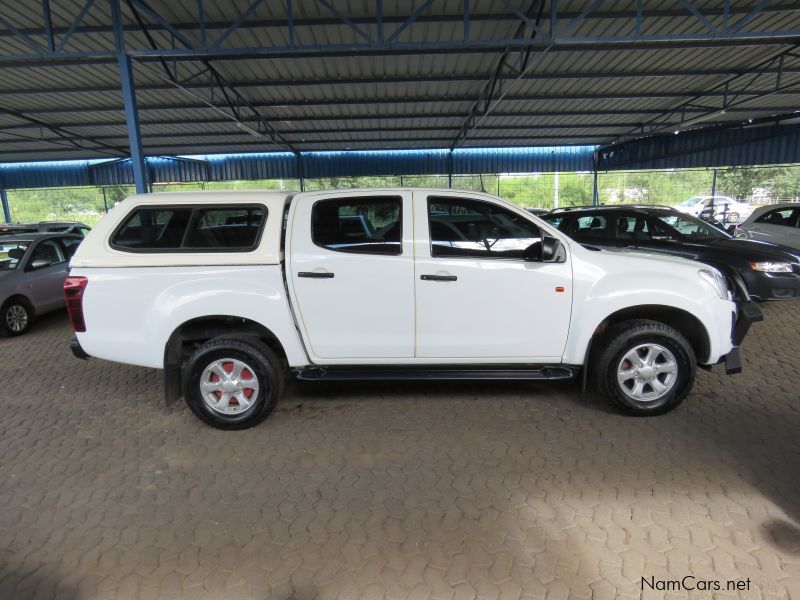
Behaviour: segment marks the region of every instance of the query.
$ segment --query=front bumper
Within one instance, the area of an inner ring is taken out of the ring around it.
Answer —
[[[752,270],[742,270],[741,274],[746,284],[750,295],[761,300],[776,300],[795,299],[800,298],[800,274],[796,273],[765,273]]]
[[[731,338],[733,347],[729,353],[723,356],[720,362],[724,361],[727,374],[741,373],[742,369],[740,345],[752,324],[763,320],[763,314],[759,306],[751,300],[737,302],[737,316],[732,325]]]

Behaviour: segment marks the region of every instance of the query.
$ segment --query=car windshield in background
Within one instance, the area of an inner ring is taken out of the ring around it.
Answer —
[[[727,239],[732,237],[726,233],[699,219],[683,214],[668,213],[655,215],[656,219],[662,224],[668,226],[667,233],[670,234],[677,232],[681,238],[691,241],[706,241]],[[657,236],[660,232],[655,232]]]
[[[16,269],[21,259],[24,255],[30,243],[27,241],[20,241],[2,240],[0,243],[0,271],[6,271]]]
[[[692,197],[688,199],[681,203],[682,206],[693,206],[699,203],[704,199],[700,197]]]

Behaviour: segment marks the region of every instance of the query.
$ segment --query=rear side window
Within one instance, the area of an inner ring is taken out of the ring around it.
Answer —
[[[111,245],[117,249],[133,252],[225,251],[251,251],[257,246],[267,215],[266,207],[259,205],[238,205],[240,206],[148,207],[135,210],[112,236]]]
[[[393,255],[402,253],[402,202],[400,197],[380,197],[376,198],[358,198],[323,200],[316,202],[312,210],[312,240],[317,246],[340,252]]]
[[[197,209],[183,246],[187,248],[218,249],[246,249],[253,248],[256,244],[264,217],[264,209],[260,207],[251,207],[247,208],[225,208]]]
[[[601,240],[607,237],[606,231],[607,223],[605,215],[586,215],[575,218],[569,227],[567,233],[573,238],[579,241]]]

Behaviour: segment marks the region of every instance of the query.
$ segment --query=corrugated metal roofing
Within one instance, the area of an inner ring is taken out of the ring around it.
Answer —
[[[453,152],[451,165],[448,150],[438,149],[303,152],[300,156],[284,152],[238,155],[216,155],[188,157],[159,157],[147,159],[148,172],[152,183],[175,182],[277,179],[320,178],[373,175],[396,175],[447,174],[452,167],[453,174],[570,171],[588,171],[592,169],[594,146],[581,147],[458,149]],[[130,160],[76,161],[56,163],[31,163],[0,165],[0,188],[10,189],[89,185],[120,185],[134,183]]]
[[[424,148],[449,148],[499,63],[503,50],[475,46],[457,51],[416,53],[371,51],[325,56],[274,56],[237,60],[211,60],[216,71],[298,151]],[[642,127],[736,75],[791,47],[763,40],[736,44],[686,43],[562,46],[532,52],[533,68],[517,83],[513,68],[501,72],[500,86],[511,86],[509,94],[460,145],[482,147],[605,144],[640,132]],[[127,155],[128,141],[117,67],[112,57],[83,63],[42,66],[34,61],[22,67],[0,68],[0,162],[65,158],[106,158]],[[235,121],[203,103],[207,102],[228,111],[223,94],[198,60],[178,62],[178,75],[186,90],[169,83],[159,63],[139,57],[134,67],[144,149],[147,154],[196,154],[287,150],[242,132]],[[319,1],[293,0],[296,35],[297,44],[349,44],[363,40]],[[262,2],[222,46],[287,46],[286,2]],[[418,21],[397,36],[400,42],[451,42],[463,39],[462,1],[446,0],[429,4]],[[573,30],[575,36],[621,36],[635,32],[635,3],[625,0],[604,0]],[[504,0],[471,0],[471,39],[511,38],[521,24]],[[705,33],[704,25],[681,3],[644,3],[644,33],[669,36]],[[108,51],[114,48],[109,2],[94,2],[67,47],[74,51]],[[789,90],[751,98],[739,108],[704,122],[736,122],[784,112],[800,104],[800,95]],[[742,30],[800,30],[800,13],[795,2],[772,2]],[[149,0],[149,5],[184,35],[199,40],[196,3]],[[43,44],[43,20],[39,4],[5,2],[2,17]],[[204,0],[210,37],[215,38],[237,19],[249,2]],[[357,26],[374,38],[374,0],[330,0],[335,8],[358,22]],[[382,0],[388,36],[421,2]],[[83,0],[53,1],[53,23],[61,36],[83,7]],[[141,49],[150,47],[127,2],[122,2],[128,48]],[[732,85],[731,92],[768,92],[777,80],[776,69],[748,86],[747,80]],[[23,41],[0,28],[0,56],[32,51]],[[716,28],[721,25],[723,0],[693,0]],[[783,84],[800,84],[800,54],[787,55],[783,65]],[[179,45],[164,28],[145,17],[154,43],[163,48]],[[734,20],[763,3],[754,0],[731,3]],[[557,8],[577,14],[590,4],[585,0],[560,0]],[[720,91],[698,103],[711,108],[722,105]],[[255,127],[256,117],[244,107],[238,119]],[[523,11],[534,10],[535,2],[518,2]],[[675,113],[663,121],[680,120]]]

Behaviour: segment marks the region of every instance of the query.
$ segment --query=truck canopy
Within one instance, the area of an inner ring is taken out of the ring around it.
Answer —
[[[282,231],[285,209],[296,192],[292,190],[260,190],[253,191],[163,192],[130,196],[116,205],[89,233],[72,258],[70,266],[76,268],[217,265],[279,264],[282,258]]]

